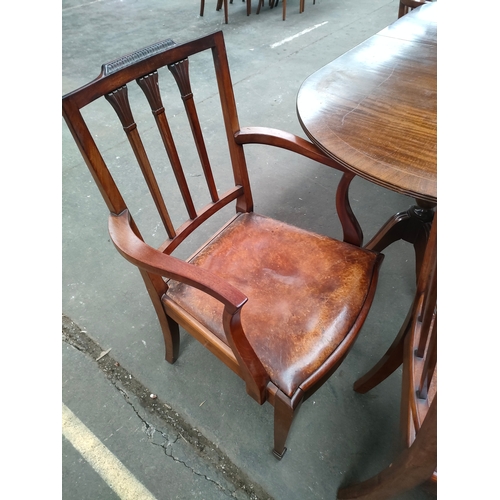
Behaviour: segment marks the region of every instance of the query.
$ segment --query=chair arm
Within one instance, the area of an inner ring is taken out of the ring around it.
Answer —
[[[294,152],[340,171],[344,172],[337,189],[336,202],[337,210],[344,234],[344,241],[357,246],[362,246],[363,236],[362,230],[354,214],[350,205],[348,193],[349,187],[351,182],[356,175],[340,162],[328,156],[314,144],[298,136],[281,130],[263,127],[245,127],[235,133],[235,142],[241,145],[250,144],[262,144],[274,146]]]
[[[349,170],[338,161],[328,156],[314,144],[302,138],[291,133],[276,129],[264,127],[244,127],[235,133],[235,142],[241,145],[248,144],[266,144],[295,152],[343,172],[349,172]]]
[[[269,377],[266,371],[246,337],[241,322],[241,308],[249,300],[243,293],[221,278],[207,270],[165,254],[148,245],[137,236],[132,227],[129,211],[126,209],[118,215],[111,213],[108,222],[110,236],[119,253],[127,260],[141,269],[159,275],[176,280],[194,287],[210,295],[224,304],[223,325],[228,342],[236,357],[242,371],[242,376],[245,381],[248,394],[262,405],[266,399],[265,392]]]
[[[125,210],[118,215],[110,214],[108,225],[111,238],[119,253],[127,260],[143,270],[182,282],[204,291],[224,304],[230,314],[233,314],[245,304],[248,299],[244,294],[221,278],[206,270],[161,252],[148,245],[135,234],[130,223],[129,210]]]

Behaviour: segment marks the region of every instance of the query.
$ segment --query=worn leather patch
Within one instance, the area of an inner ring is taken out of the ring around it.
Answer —
[[[376,269],[377,254],[327,237],[308,232],[275,220],[252,213],[247,213],[240,216],[192,259],[191,263],[213,272],[243,292],[249,299],[242,309],[241,321],[248,339],[267,371],[272,382],[290,398],[301,383],[314,373],[336,349],[351,329],[364,303]],[[171,281],[168,295],[206,327],[227,343],[222,324],[223,305],[208,295],[192,287]]]

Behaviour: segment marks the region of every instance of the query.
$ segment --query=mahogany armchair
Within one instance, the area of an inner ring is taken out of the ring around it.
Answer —
[[[109,209],[109,233],[119,253],[139,269],[159,319],[165,343],[167,361],[174,364],[179,354],[179,325],[200,342],[244,381],[247,393],[260,405],[267,401],[274,406],[274,455],[280,459],[286,451],[285,443],[293,418],[301,404],[331,376],[350,350],[368,314],[376,288],[379,267],[383,258],[381,254],[361,248],[362,233],[348,202],[348,187],[354,176],[308,141],[283,131],[258,127],[240,128],[223,36],[221,31],[179,45],[168,39],[104,65],[97,79],[63,97],[63,116]],[[287,150],[344,173],[338,185],[335,205],[344,233],[344,242],[316,234],[254,213],[244,147],[249,143]],[[105,158],[107,144],[99,148],[81,110],[95,101],[103,102],[107,113],[111,110],[102,97],[108,101],[118,116],[131,149],[123,145],[123,151],[130,154],[132,167],[139,166],[157,212],[154,223],[162,222],[167,240],[155,247],[145,241],[119,187],[128,183],[128,190],[136,191],[140,188],[126,178],[133,174],[109,166]],[[206,141],[195,102],[194,78],[188,67],[193,61],[200,66],[205,86],[211,71],[216,95],[220,97],[222,129],[230,160],[226,166],[229,186],[220,193],[208,151],[213,144],[223,147],[210,135]],[[232,204],[235,209],[201,248],[185,261],[171,255],[207,224],[225,214]],[[199,168],[207,200],[196,203],[191,175],[181,161],[181,152],[191,143],[189,171]],[[177,114],[168,123],[166,107],[185,110],[192,136],[174,142]],[[156,123],[160,146],[148,156],[145,149],[151,140],[141,139],[139,129],[150,130]],[[152,110],[151,127],[134,117],[131,105],[147,103]],[[176,195],[163,193],[171,188],[176,191],[183,219],[179,226],[164,201],[172,202]],[[165,178],[159,179],[152,160],[163,150]],[[182,102],[172,100],[179,90]],[[163,86],[174,89],[164,94]]]
[[[395,363],[403,363],[402,391],[400,417],[401,431],[401,452],[390,466],[368,480],[340,489],[337,498],[344,500],[354,499],[363,500],[382,500],[395,498],[404,492],[419,486],[436,495],[437,490],[437,309],[436,305],[437,285],[437,214],[434,219],[421,271],[419,275],[416,294],[405,334],[398,340],[404,347],[401,355],[399,350],[393,349],[391,353]],[[356,382],[354,387],[357,392],[365,393],[389,375],[379,370],[371,372]]]

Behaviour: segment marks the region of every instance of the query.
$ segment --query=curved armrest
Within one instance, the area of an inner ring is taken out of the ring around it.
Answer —
[[[265,391],[269,378],[266,371],[246,337],[241,324],[241,308],[249,300],[246,296],[233,286],[211,272],[161,252],[148,245],[137,236],[132,228],[129,212],[127,209],[117,215],[111,213],[108,222],[110,236],[119,253],[127,260],[138,267],[146,271],[173,279],[187,284],[205,292],[224,304],[223,325],[227,339],[240,365],[248,393],[261,404],[266,400]]]
[[[245,127],[235,133],[235,141],[239,144],[266,144],[295,152],[343,172],[349,172],[349,170],[338,161],[329,157],[314,144],[302,138],[291,133],[276,129],[264,127]]]
[[[211,272],[188,263],[169,255],[164,254],[143,242],[134,232],[130,223],[130,216],[128,210],[125,210],[118,215],[110,214],[108,225],[111,238],[119,253],[127,260],[143,270],[182,282],[204,291],[224,304],[230,314],[233,314],[247,302],[248,298],[236,288]]]
[[[235,133],[235,140],[239,145],[250,144],[263,144],[277,147],[301,154],[301,155],[343,172],[343,176],[338,185],[336,199],[337,212],[344,232],[344,241],[361,247],[363,239],[363,232],[351,208],[348,195],[349,186],[355,175],[354,173],[340,162],[328,156],[319,148],[314,144],[296,135],[277,129],[262,127],[245,127]]]

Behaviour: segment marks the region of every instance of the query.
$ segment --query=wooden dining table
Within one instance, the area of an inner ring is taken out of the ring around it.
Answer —
[[[437,1],[417,8],[308,77],[299,90],[297,101],[297,113],[304,131],[317,146],[351,172],[380,186],[414,198],[416,204],[392,217],[364,247],[379,251],[401,238],[415,246],[417,282],[421,270],[437,203]],[[404,322],[393,343],[375,366],[354,383],[354,389],[361,394],[369,391],[396,370],[402,364],[404,341],[415,318],[419,296],[416,296]]]
[[[417,274],[422,262],[437,199],[437,1],[419,7],[309,76],[303,83],[297,96],[297,114],[304,131],[314,144],[353,173],[378,185],[414,198],[417,203],[408,209],[394,215],[364,247],[381,251],[396,240],[402,239],[414,245],[416,254]]]
[[[431,269],[436,265],[437,143],[437,1],[416,8],[373,36],[317,71],[305,80],[297,95],[297,111],[299,120],[306,134],[318,147],[350,172],[382,187],[414,198],[417,202],[407,210],[395,214],[364,247],[380,252],[394,241],[402,239],[414,245],[416,256],[417,291],[404,323],[389,349],[374,366],[354,383],[354,391],[366,393],[384,380],[403,363],[406,339],[411,337],[413,329],[422,321],[421,310],[424,294],[419,284],[425,282]],[[430,482],[437,481],[431,453],[421,464],[422,455],[412,461],[397,459],[392,467],[365,482],[339,490],[339,498],[385,498],[382,494],[389,492],[401,492],[422,482],[430,476]],[[436,280],[425,293],[433,301],[436,297]],[[357,243],[362,242],[361,228],[354,237]],[[403,393],[402,402],[409,397]],[[435,427],[435,421],[429,424]]]

